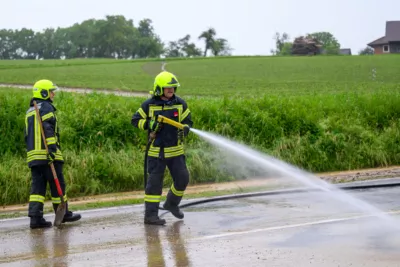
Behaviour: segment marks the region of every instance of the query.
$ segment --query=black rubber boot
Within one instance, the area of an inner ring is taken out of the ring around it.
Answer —
[[[146,217],[144,218],[144,222],[145,224],[156,225],[162,225],[166,224],[166,220],[164,219],[159,218],[159,216],[149,216],[151,217]]]
[[[68,210],[68,202],[66,202],[66,214],[64,216],[62,223],[68,222],[72,222],[77,221],[81,219],[81,215],[76,213],[74,213]],[[57,209],[59,204],[53,204],[53,209],[56,214]]]
[[[48,228],[52,226],[52,223],[48,221],[47,221],[42,217],[37,217],[35,216],[30,218],[30,227],[31,229],[44,228]]]
[[[72,211],[67,211],[62,222],[63,223],[68,222],[72,222],[77,221],[81,219],[81,215],[76,213],[70,212]]]
[[[144,222],[145,224],[158,225],[162,225],[166,224],[166,220],[164,219],[159,218],[158,214],[159,208],[159,203],[151,202],[145,202]]]
[[[183,219],[184,218],[184,214],[180,209],[178,206],[173,206],[171,205],[167,202],[165,202],[163,206],[164,209],[169,211],[173,214],[172,215],[179,219]]]

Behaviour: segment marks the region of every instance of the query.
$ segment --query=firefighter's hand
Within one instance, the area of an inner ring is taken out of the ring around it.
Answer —
[[[157,120],[153,119],[149,122],[149,127],[150,131],[154,132],[158,132],[160,131],[162,126],[161,123],[160,124]]]
[[[53,162],[55,159],[55,153],[51,152],[49,152],[47,156],[49,161],[49,164],[53,163]]]
[[[56,145],[53,144],[48,146],[49,153],[47,155],[48,161],[49,159],[49,164],[50,164],[54,161],[56,156],[55,156],[57,149]]]
[[[185,137],[189,134],[190,128],[190,127],[186,125],[182,128],[184,129],[179,129],[178,132],[178,138],[183,141]]]
[[[185,138],[189,133],[190,129],[191,128],[187,125],[184,125],[183,131],[184,133]]]
[[[178,139],[182,141],[183,141],[185,136],[184,135],[184,131],[180,129],[178,129]]]

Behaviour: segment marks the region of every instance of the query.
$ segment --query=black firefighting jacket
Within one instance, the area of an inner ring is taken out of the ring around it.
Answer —
[[[49,151],[55,153],[55,161],[64,162],[64,160],[61,152],[59,130],[56,115],[56,109],[52,104],[50,100],[31,99],[30,103],[30,107],[27,111],[25,117],[25,127],[24,131],[27,155],[27,162],[29,167],[46,164],[49,162],[42,136],[40,126],[36,116],[36,112],[32,101],[35,100],[38,107]]]
[[[162,115],[168,118],[189,126],[192,127],[193,123],[191,119],[191,113],[186,102],[181,98],[175,95],[168,101],[163,100],[159,97],[153,97],[143,102],[138,110],[132,115],[131,123],[133,126],[143,130],[148,130],[148,137],[150,133],[149,127],[149,123],[152,118],[156,119],[157,115]],[[163,123],[160,131],[156,133],[156,137],[152,142],[149,149],[148,154],[149,157],[169,158],[178,156],[184,154],[183,142],[178,137],[178,129],[175,127],[165,123]]]

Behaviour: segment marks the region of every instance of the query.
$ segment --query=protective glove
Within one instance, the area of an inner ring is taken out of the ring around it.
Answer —
[[[149,128],[151,132],[159,132],[161,130],[162,126],[161,122],[160,124],[156,119],[151,119],[149,123]]]
[[[49,144],[48,149],[49,151],[47,157],[49,161],[49,164],[53,163],[53,162],[55,159],[56,155],[55,155],[57,150],[57,146],[54,144],[50,145]]]
[[[182,141],[183,141],[185,137],[189,134],[190,128],[188,125],[185,125],[183,129],[178,129],[178,138]]]
[[[177,132],[178,136],[178,139],[181,141],[185,140],[184,139],[184,131],[180,129],[179,128]]]
[[[190,129],[191,128],[187,125],[184,125],[183,131],[184,133],[185,138],[189,133]]]

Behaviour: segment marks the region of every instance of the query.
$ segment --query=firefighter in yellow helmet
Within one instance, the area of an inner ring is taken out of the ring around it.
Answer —
[[[176,218],[183,219],[184,213],[179,209],[179,205],[189,181],[189,173],[186,164],[186,158],[184,153],[183,140],[188,134],[193,124],[191,117],[191,113],[186,102],[181,98],[175,95],[179,84],[177,77],[173,74],[167,71],[163,71],[156,76],[151,98],[144,101],[132,117],[131,123],[135,127],[148,132],[149,141],[148,148],[148,159],[146,156],[145,172],[147,171],[149,175],[148,179],[145,183],[145,209],[144,224],[151,224],[162,225],[167,222],[163,219],[159,218],[158,214],[164,177],[164,172],[167,166],[172,176],[173,181],[164,204],[163,208],[170,211]],[[170,125],[166,124],[162,125],[157,120],[158,114],[186,125],[184,130],[180,130]],[[149,137],[155,135],[154,139]]]
[[[65,192],[66,188],[63,173],[63,165],[64,161],[60,146],[60,140],[58,123],[56,115],[56,108],[52,105],[57,87],[51,80],[38,80],[33,87],[33,97],[30,102],[30,106],[26,113],[25,120],[26,127],[24,132],[27,152],[27,164],[31,171],[32,178],[28,212],[30,219],[30,227],[33,229],[51,227],[53,223],[46,221],[43,217],[43,209],[47,185],[48,182],[50,185],[53,208],[56,212],[58,206],[61,202],[54,180],[49,163],[53,162],[65,200],[67,200]],[[41,131],[33,102],[35,100],[39,111],[48,147],[49,153],[47,153],[42,139]],[[68,202],[67,207],[63,222],[71,222],[79,220],[82,216],[79,214],[74,214],[68,210]]]

